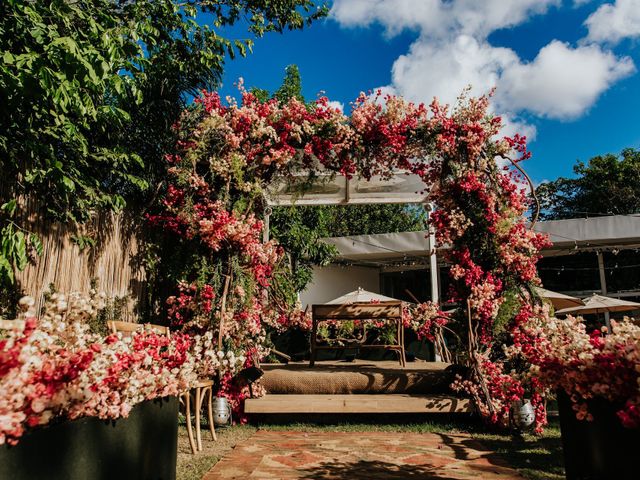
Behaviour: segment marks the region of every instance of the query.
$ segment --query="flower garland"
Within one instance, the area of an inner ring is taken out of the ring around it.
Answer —
[[[194,107],[186,111],[176,127],[179,138],[175,151],[168,155],[170,182],[160,210],[148,220],[183,241],[185,249],[202,248],[203,254],[227,269],[217,281],[204,271],[185,274],[190,283],[198,276],[199,286],[216,284],[214,311],[206,315],[208,324],[229,346],[259,350],[268,330],[307,325],[293,305],[283,302],[281,280],[286,273],[285,255],[274,242],[260,242],[263,188],[275,181],[299,185],[300,173],[324,171],[346,176],[387,177],[399,169],[421,176],[436,207],[430,218],[439,244],[447,244],[452,283],[447,300],[462,306],[445,319],[436,305],[423,305],[416,308],[414,326],[424,338],[441,337],[445,327],[456,343],[455,360],[470,366],[469,375],[453,385],[471,395],[489,420],[506,424],[510,403],[527,395],[533,400],[540,426],[545,416],[541,387],[535,378],[521,375],[523,368],[505,355],[500,345],[512,345],[520,327],[533,319],[531,287],[540,284],[535,266],[549,239],[527,227],[524,216],[528,206],[526,178],[518,163],[530,157],[524,136],[501,137],[502,119],[489,112],[489,95],[470,99],[465,91],[453,111],[435,100],[428,106],[410,103],[400,97],[377,93],[357,97],[349,117],[332,107],[324,96],[309,106],[295,99],[282,103],[275,100],[261,102],[240,86],[242,102],[205,92]],[[518,299],[516,312],[505,312],[507,295]],[[233,282],[245,289],[245,297],[236,297]],[[249,286],[245,273],[252,279]]]

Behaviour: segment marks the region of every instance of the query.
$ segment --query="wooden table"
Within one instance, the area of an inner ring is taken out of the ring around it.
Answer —
[[[399,362],[402,367],[406,367],[406,362],[404,346],[404,330],[402,320],[402,302],[382,302],[378,303],[357,303],[337,305],[325,304],[312,306],[312,319],[311,352],[310,367],[314,366],[318,350],[341,350],[346,348],[342,346],[317,346],[317,329],[320,322],[329,320],[338,321],[346,321],[359,320],[363,321],[374,320],[393,321],[396,326],[396,343],[390,344],[361,345],[357,348],[365,349],[380,348],[396,351],[399,358]]]

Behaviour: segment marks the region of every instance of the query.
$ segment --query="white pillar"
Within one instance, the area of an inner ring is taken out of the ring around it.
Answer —
[[[430,221],[430,215],[435,209],[433,204],[429,203],[428,206],[429,215],[428,228],[429,233],[428,238],[430,251],[429,255],[430,263],[430,273],[431,295],[432,302],[439,303],[438,265],[437,262],[435,230]]]
[[[432,302],[439,303],[438,267],[437,260],[436,248],[435,229],[430,220],[431,214],[435,209],[434,204],[428,202],[427,206],[429,215],[428,222],[428,228],[429,236],[428,234],[429,246],[430,272],[431,294]],[[434,344],[435,351],[434,352],[434,360],[438,362],[442,361],[441,353]]]
[[[270,216],[272,212],[272,211],[271,207],[267,206],[264,213],[263,228],[263,243],[267,243],[269,241],[270,237]]]
[[[597,255],[599,272],[600,283],[601,291],[602,295],[607,295],[606,274],[604,263],[603,255],[601,251],[597,251]],[[610,316],[609,312],[604,312],[605,324],[607,328],[608,332],[612,331],[611,330],[610,320]]]

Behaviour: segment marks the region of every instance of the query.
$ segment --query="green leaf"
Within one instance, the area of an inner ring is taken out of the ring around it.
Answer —
[[[15,235],[16,242],[15,240],[13,251],[12,254],[16,268],[21,271],[27,266],[28,261],[28,257],[27,253],[25,236],[22,231],[17,231]]]
[[[66,176],[63,176],[62,180],[66,189],[69,191],[75,191],[75,184],[72,179]]]
[[[43,246],[41,240],[38,236],[34,234],[30,234],[29,239],[29,241],[31,245],[35,250],[38,256],[41,256],[43,253]]]
[[[17,208],[17,203],[16,199],[13,199],[8,202],[4,203],[0,208],[3,211],[10,217],[14,215]]]
[[[7,258],[0,254],[0,282],[4,278],[9,284],[13,284],[15,281],[13,269],[12,265]]]

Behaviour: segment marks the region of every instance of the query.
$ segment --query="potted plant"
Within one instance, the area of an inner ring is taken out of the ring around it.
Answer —
[[[137,332],[126,338],[119,334],[101,335],[90,331],[88,321],[94,317],[101,304],[101,297],[53,294],[38,319],[30,309],[34,302],[27,298],[21,301],[24,312],[15,324],[17,328],[4,329],[0,338],[0,478],[24,479],[41,478],[55,479],[94,478],[174,478],[177,452],[177,395],[188,388],[194,376],[194,358],[189,352],[191,338],[179,334],[169,337],[146,331]]]
[[[531,323],[527,326],[528,340],[526,347],[527,356],[531,364],[530,375],[539,385],[557,391],[567,479],[636,479],[638,474],[637,459],[637,449],[640,444],[640,327],[627,320],[618,323],[612,322],[612,331],[598,330],[587,333],[583,322],[578,318],[569,317],[565,320],[547,317],[544,321]]]

